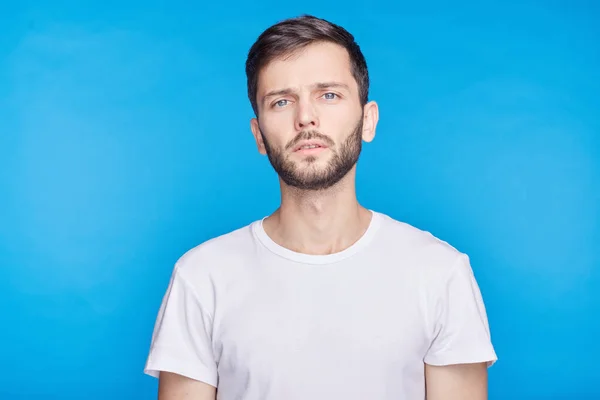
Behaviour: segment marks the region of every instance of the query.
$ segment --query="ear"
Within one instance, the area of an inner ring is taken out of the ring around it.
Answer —
[[[265,155],[267,154],[262,135],[260,131],[259,123],[257,118],[252,118],[251,121],[250,127],[256,143],[257,145],[258,150],[260,154]]]
[[[363,111],[363,122],[362,139],[366,142],[371,142],[374,138],[376,133],[376,129],[379,118],[379,112],[377,102],[371,101],[364,106]]]

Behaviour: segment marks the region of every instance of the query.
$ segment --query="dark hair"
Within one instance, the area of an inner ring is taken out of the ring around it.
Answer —
[[[355,41],[354,36],[342,27],[325,20],[309,15],[302,16],[281,21],[265,30],[251,47],[246,62],[246,69],[248,96],[255,114],[258,116],[257,94],[258,76],[262,68],[273,60],[293,53],[313,43],[320,42],[329,42],[337,44],[345,48],[350,58],[352,73],[358,85],[359,91],[359,96],[362,106],[368,102],[369,79],[366,61],[358,45]]]

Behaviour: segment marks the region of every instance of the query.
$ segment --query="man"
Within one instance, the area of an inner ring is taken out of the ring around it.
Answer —
[[[365,60],[352,35],[341,27],[307,15],[278,23],[265,31],[250,50],[246,66],[248,93],[256,116],[250,126],[260,153],[265,154],[280,177],[281,206],[271,215],[238,230],[205,242],[183,255],[176,264],[157,319],[145,372],[159,378],[159,399],[328,400],[480,400],[487,398],[487,367],[496,361],[482,298],[467,256],[431,235],[358,204],[355,191],[356,166],[363,143],[374,139],[378,117],[377,103],[368,100],[369,79]]]

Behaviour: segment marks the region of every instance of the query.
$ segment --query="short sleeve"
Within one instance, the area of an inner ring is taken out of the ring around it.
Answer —
[[[167,291],[163,298],[154,327],[150,349],[144,371],[148,375],[158,378],[160,371],[171,372],[217,387],[217,370],[211,342],[212,316],[204,310],[195,291],[176,266],[173,271]]]
[[[487,316],[480,289],[477,283],[467,256],[462,254],[458,262],[453,266],[449,276],[445,281],[436,297],[433,324],[434,329],[432,342],[424,358],[425,363],[438,366],[456,364],[487,362],[489,367],[496,362],[497,358],[491,339]]]

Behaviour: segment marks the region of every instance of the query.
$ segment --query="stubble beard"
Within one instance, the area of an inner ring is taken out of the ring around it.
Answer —
[[[351,133],[337,149],[335,143],[328,137],[315,130],[301,132],[283,148],[274,147],[270,145],[261,131],[262,136],[268,158],[272,166],[278,175],[286,185],[304,191],[320,191],[328,189],[340,182],[349,172],[358,161],[362,148],[362,136],[363,120],[362,116]],[[292,161],[285,153],[301,140],[319,139],[328,145],[328,149],[332,154],[326,166],[319,168],[317,156],[307,156],[301,162]]]

